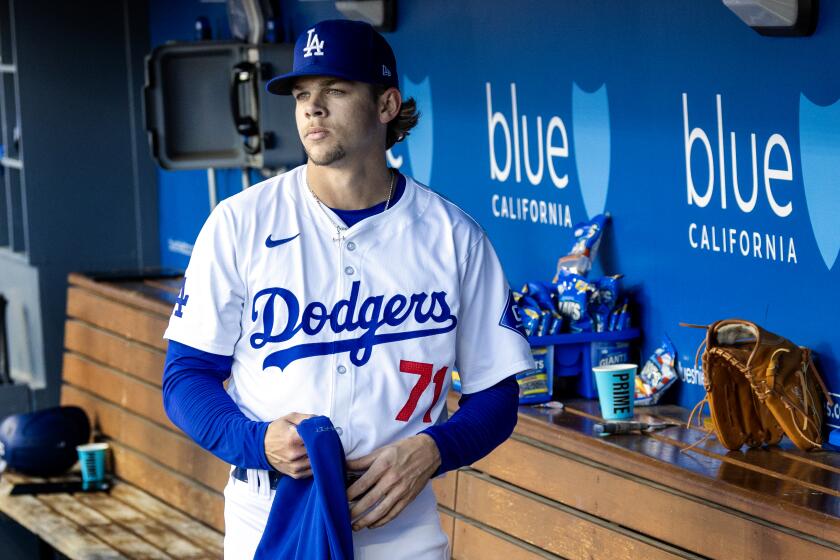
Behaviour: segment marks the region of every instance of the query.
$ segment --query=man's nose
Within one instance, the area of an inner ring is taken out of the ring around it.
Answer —
[[[310,99],[308,104],[305,109],[305,113],[307,117],[322,117],[326,116],[326,108],[321,102],[320,96],[313,95]]]

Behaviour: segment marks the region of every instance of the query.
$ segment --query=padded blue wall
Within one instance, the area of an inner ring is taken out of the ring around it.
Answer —
[[[705,324],[724,317],[746,317],[815,350],[830,388],[840,395],[840,346],[835,327],[840,306],[837,298],[840,200],[836,170],[840,153],[840,75],[835,71],[840,42],[840,12],[835,2],[822,2],[817,33],[808,38],[767,38],[749,29],[719,2],[688,0],[581,1],[567,0],[509,2],[401,0],[397,31],[388,37],[397,52],[404,92],[417,98],[423,118],[415,134],[392,151],[395,163],[461,205],[485,227],[497,248],[514,288],[531,279],[550,279],[558,257],[571,247],[572,225],[606,209],[614,217],[602,243],[599,272],[624,274],[628,288],[636,291],[646,356],[666,332],[675,342],[686,379],[671,397],[688,406],[702,398],[702,381],[690,367],[703,332],[677,327],[679,320]],[[162,224],[178,215],[185,240],[192,240],[207,212],[205,178],[185,179],[182,191],[200,193],[205,205],[171,202],[170,177],[162,175]],[[328,2],[284,1],[284,22],[293,37],[319,18],[337,16]],[[224,7],[192,2],[192,11]],[[840,404],[829,420],[840,427]]]

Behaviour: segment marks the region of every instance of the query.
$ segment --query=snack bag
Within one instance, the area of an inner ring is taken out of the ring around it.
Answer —
[[[527,336],[534,336],[538,335],[542,314],[540,307],[530,296],[522,296],[518,303],[521,314],[524,329],[525,329]]]
[[[670,338],[666,335],[660,345],[650,357],[636,377],[635,386],[635,406],[648,406],[656,404],[661,398],[664,392],[678,377],[675,369],[676,359],[676,352]]]
[[[610,331],[618,331],[630,328],[630,317],[629,302],[626,298],[608,315],[607,330]]]
[[[549,324],[549,331],[545,334],[553,335],[562,334],[565,323],[564,317],[557,312],[552,310],[551,314],[551,318]]]
[[[609,215],[598,215],[588,221],[576,225],[574,231],[575,241],[569,254],[559,259],[554,282],[558,281],[561,271],[565,271],[585,276],[589,271],[595,258],[603,230]]]
[[[557,312],[564,317],[569,327],[569,332],[587,332],[592,330],[592,322],[587,311],[588,302],[592,291],[592,286],[582,277],[576,274],[564,272],[561,275],[561,280],[557,285],[556,290],[558,297]]]
[[[520,388],[519,399],[520,404],[536,404],[550,401],[552,397],[553,385],[553,347],[533,347],[532,352],[536,365],[536,369],[515,375]]]
[[[620,280],[624,275],[614,275],[612,276],[605,276],[594,282],[594,290],[590,298],[589,305],[590,312],[592,316],[595,332],[603,332],[611,329],[609,327],[610,315],[616,307],[620,293]]]
[[[630,316],[629,303],[626,299],[617,318],[615,330],[620,331],[625,330],[630,328]]]
[[[556,311],[556,295],[553,291],[553,285],[540,282],[528,282],[523,287],[521,291],[523,295],[527,295],[534,299],[541,309],[549,311]]]
[[[557,295],[552,284],[540,282],[528,282],[522,288],[522,298],[528,298],[529,305],[535,312],[539,310],[539,318],[533,313],[527,314],[535,324],[529,333],[536,336],[541,336],[557,334],[561,332],[563,325],[563,318],[557,311]]]

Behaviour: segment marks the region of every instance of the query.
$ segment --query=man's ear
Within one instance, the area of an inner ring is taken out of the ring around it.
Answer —
[[[382,124],[387,124],[397,117],[400,111],[402,103],[402,98],[398,89],[394,87],[391,87],[384,92],[379,98],[378,109],[379,107],[379,119]]]

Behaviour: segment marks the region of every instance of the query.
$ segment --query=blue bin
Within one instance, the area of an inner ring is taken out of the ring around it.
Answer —
[[[640,329],[626,329],[628,330],[597,333],[574,333],[528,338],[532,346],[554,346],[554,377],[570,377],[577,376],[576,392],[579,396],[594,400],[598,395],[592,366],[631,362],[632,342],[640,337]]]

